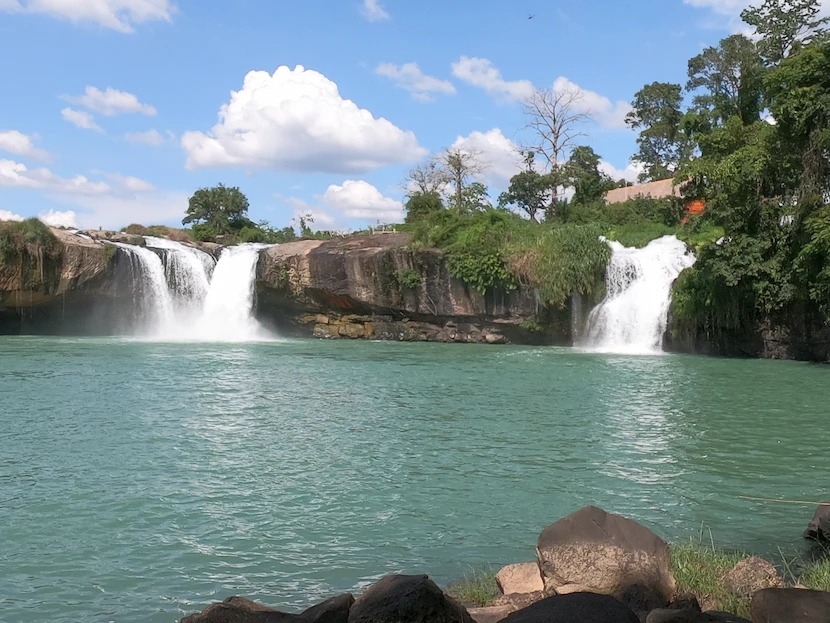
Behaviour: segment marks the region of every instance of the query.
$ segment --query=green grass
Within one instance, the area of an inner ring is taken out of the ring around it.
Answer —
[[[808,562],[798,580],[798,583],[815,590],[830,591],[830,557],[825,557],[816,561]]]
[[[58,240],[51,230],[37,218],[31,218],[18,222],[0,222],[0,257],[7,260],[16,255],[26,252],[36,255],[43,253],[50,255],[57,254],[60,250],[61,246]]]
[[[466,574],[462,580],[452,582],[447,588],[447,593],[451,596],[465,604],[471,604],[477,607],[483,607],[500,594],[496,580],[497,571],[490,569],[485,570],[474,570]]]
[[[749,599],[734,595],[724,586],[722,578],[728,572],[739,562],[749,557],[749,554],[724,550],[698,540],[690,540],[689,542],[671,545],[672,570],[676,580],[678,594],[691,593],[697,596],[700,601],[714,602],[717,609],[748,618],[749,614]]]

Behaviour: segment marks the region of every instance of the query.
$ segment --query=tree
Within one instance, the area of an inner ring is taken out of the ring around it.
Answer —
[[[442,166],[441,162],[438,157],[433,156],[429,160],[414,167],[410,170],[403,185],[404,190],[408,193],[419,193],[422,195],[428,195],[432,193],[441,194],[445,191],[450,182],[447,172]]]
[[[551,182],[548,175],[542,175],[534,169],[535,152],[529,151],[524,154],[525,158],[525,170],[512,177],[508,189],[499,196],[498,202],[500,207],[505,207],[514,205],[526,213],[531,220],[536,221],[536,215],[544,210],[549,203],[551,192]]]
[[[600,201],[606,192],[615,187],[615,183],[610,177],[599,170],[600,158],[590,146],[579,146],[572,151],[565,168],[569,184],[574,190],[573,203],[584,205]]]
[[[582,93],[575,87],[569,85],[561,88],[536,89],[523,103],[527,123],[526,128],[531,130],[536,135],[532,148],[535,153],[541,155],[547,166],[550,200],[547,217],[551,220],[556,217],[557,190],[560,182],[559,167],[566,153],[575,146],[576,140],[584,135],[580,127],[592,120],[591,114],[586,110]]]
[[[809,44],[824,34],[829,18],[818,18],[822,3],[818,0],[763,0],[761,7],[750,7],[741,13],[742,21],[755,28],[756,33],[760,38],[758,49],[765,60],[774,66],[789,55],[793,49]]]
[[[450,148],[438,157],[438,163],[442,166],[452,191],[448,198],[449,207],[456,210],[460,214],[465,211],[464,191],[471,183],[478,180],[489,168],[482,160],[479,151],[458,148]]]
[[[688,62],[688,72],[689,80],[686,86],[687,91],[699,91],[692,101],[697,111],[706,111],[709,122],[715,125],[721,125],[736,114],[746,126],[759,119],[759,113],[762,108],[764,65],[755,43],[743,35],[733,35],[722,40],[717,47],[709,47]]]
[[[221,235],[233,233],[253,224],[247,217],[249,205],[248,200],[238,187],[228,187],[220,184],[215,187],[198,189],[190,199],[186,215],[182,221],[183,225],[194,224],[194,231],[199,227],[209,236]]]
[[[440,194],[436,191],[424,192],[416,191],[409,195],[408,199],[404,206],[406,211],[405,223],[410,223],[426,219],[433,214],[446,209]]]
[[[681,110],[682,96],[682,87],[677,84],[654,82],[638,91],[632,104],[633,109],[626,117],[626,123],[630,128],[641,130],[637,141],[639,150],[632,160],[644,165],[644,172],[639,176],[640,182],[659,180],[673,177],[679,166],[690,158],[693,152],[693,144],[683,129],[682,122],[684,115]]]

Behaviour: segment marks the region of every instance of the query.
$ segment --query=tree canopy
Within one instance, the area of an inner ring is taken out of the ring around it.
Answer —
[[[192,224],[195,232],[198,227],[210,236],[229,234],[233,233],[252,223],[247,217],[249,203],[247,198],[238,187],[227,187],[220,183],[216,187],[198,189],[190,198],[186,215],[182,221],[184,225]]]

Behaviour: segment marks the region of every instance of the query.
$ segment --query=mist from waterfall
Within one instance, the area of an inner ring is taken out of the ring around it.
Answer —
[[[609,241],[612,251],[612,257],[606,271],[606,294],[604,300],[589,314],[587,336],[582,346],[591,351],[626,354],[658,354],[662,352],[662,340],[666,329],[671,297],[672,285],[681,272],[695,263],[696,258],[687,248],[685,244],[674,236],[665,236],[651,242],[642,249],[628,248],[615,241]]]
[[[273,338],[253,316],[256,267],[260,251],[269,245],[247,244],[222,249],[218,262],[209,254],[186,245],[166,239],[146,236],[147,248],[113,242],[127,254],[136,289],[136,307],[142,311],[138,316],[137,337],[159,341],[238,342],[268,340]]]

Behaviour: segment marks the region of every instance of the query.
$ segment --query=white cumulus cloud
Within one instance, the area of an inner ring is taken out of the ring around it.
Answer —
[[[21,216],[6,210],[0,209],[0,221],[14,221],[19,222],[25,219]]]
[[[219,113],[220,122],[207,133],[191,131],[182,135],[181,144],[187,155],[187,168],[239,166],[307,172],[359,173],[389,165],[417,160],[428,153],[418,143],[414,133],[402,130],[386,119],[374,117],[368,110],[360,109],[353,101],[342,98],[335,83],[318,72],[298,66],[293,70],[282,65],[272,75],[265,71],[251,71],[246,76],[241,90],[232,92],[230,102],[222,106]]]
[[[109,185],[104,182],[90,181],[86,176],[78,175],[71,178],[63,178],[57,175],[47,168],[30,169],[24,164],[3,158],[0,162],[0,187],[7,187],[41,189],[66,193],[93,195],[105,193],[111,190]]]
[[[38,215],[39,220],[51,227],[78,228],[78,223],[76,212],[71,210],[63,211],[58,211],[50,209],[49,211]]]
[[[482,162],[488,166],[483,182],[491,186],[493,191],[507,188],[510,178],[523,169],[523,161],[519,146],[504,135],[501,129],[495,128],[485,132],[475,131],[465,137],[459,136],[452,145],[452,149],[466,150],[477,154]]]
[[[423,101],[432,101],[435,93],[448,94],[454,94],[456,90],[452,83],[447,80],[440,79],[424,74],[416,63],[412,62],[400,66],[390,63],[382,63],[377,67],[376,72],[393,80],[397,87],[410,91],[415,99]]]
[[[62,117],[79,128],[93,130],[99,132],[103,132],[103,129],[95,123],[94,118],[91,114],[84,111],[80,111],[69,108],[64,108],[61,112]]]
[[[175,10],[175,5],[169,0],[0,0],[0,12],[43,14],[77,23],[84,22],[95,23],[103,27],[123,32],[132,32],[134,25],[157,20],[170,21]]]
[[[44,150],[36,148],[31,137],[15,130],[8,131],[0,131],[0,150],[17,155],[45,161],[50,159],[50,154]]]
[[[140,102],[135,94],[117,90],[110,87],[103,91],[93,86],[87,86],[84,95],[78,96],[63,96],[64,100],[102,114],[106,116],[135,113],[151,116],[156,116],[157,110],[152,106]]]
[[[637,183],[639,174],[643,172],[644,168],[641,164],[630,163],[623,169],[618,169],[612,164],[602,159],[598,166],[599,171],[608,175],[612,180],[616,181],[623,179],[632,183]]]
[[[128,142],[136,144],[143,144],[155,146],[161,145],[165,143],[165,138],[161,133],[154,129],[152,129],[144,132],[128,133],[125,134],[125,138]]]
[[[388,12],[381,6],[380,0],[363,0],[362,12],[365,18],[371,22],[387,20],[390,16]]]
[[[597,93],[583,88],[565,77],[558,77],[554,83],[553,89],[558,92],[574,92],[578,94],[578,98],[574,102],[574,107],[577,112],[587,113],[603,127],[612,128],[625,128],[625,116],[633,109],[628,102],[622,100],[613,102],[608,98]]]
[[[533,84],[527,80],[506,81],[499,70],[488,59],[463,56],[457,61],[452,64],[452,72],[455,77],[469,84],[483,89],[490,94],[510,100],[521,100],[529,96],[534,90]]]
[[[387,222],[399,222],[403,216],[403,207],[400,201],[384,196],[375,186],[363,180],[345,180],[342,185],[331,184],[323,195],[319,197],[321,204],[325,207],[339,212],[346,217],[352,219]]]

